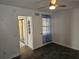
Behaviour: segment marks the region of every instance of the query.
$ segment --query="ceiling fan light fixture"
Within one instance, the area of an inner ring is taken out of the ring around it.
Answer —
[[[55,10],[56,8],[56,6],[52,5],[50,6],[49,7],[50,10]]]
[[[50,4],[49,9],[51,10],[55,10],[56,8],[56,0],[50,0]]]

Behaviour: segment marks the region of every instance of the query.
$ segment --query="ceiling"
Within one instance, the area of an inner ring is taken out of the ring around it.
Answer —
[[[2,4],[14,6],[24,8],[32,9],[41,11],[50,12],[52,11],[48,9],[50,8],[48,8],[49,6],[49,0],[0,0],[0,4]],[[58,4],[64,4],[68,6],[64,8],[59,7],[55,10],[62,10],[72,8],[78,7],[79,4],[79,0],[58,0],[57,3]],[[44,7],[46,8],[41,8]]]

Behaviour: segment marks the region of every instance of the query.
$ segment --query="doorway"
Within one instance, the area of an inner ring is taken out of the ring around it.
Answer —
[[[19,41],[20,45],[20,55],[24,55],[25,51],[26,53],[27,47],[27,41],[28,43],[27,38],[27,34],[26,30],[27,32],[26,25],[26,17],[24,16],[18,16],[19,29],[19,33],[20,39]]]
[[[26,17],[24,16],[18,16],[19,28],[20,42],[19,40],[20,44],[20,48],[26,45],[27,45],[27,41],[26,28],[26,24],[25,20],[26,22]]]
[[[18,21],[19,27],[19,31],[20,41],[19,39],[20,47],[20,52],[21,58],[25,58],[30,54],[32,50],[28,47],[29,45],[28,32],[27,28],[28,29],[27,23],[28,25],[26,16],[18,16]]]

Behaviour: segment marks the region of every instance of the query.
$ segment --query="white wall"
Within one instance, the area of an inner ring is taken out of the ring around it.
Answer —
[[[78,44],[79,38],[79,29],[78,31],[79,27],[78,24],[79,26],[79,9],[73,9],[69,10],[59,11],[55,13],[53,13],[52,17],[53,15],[52,19],[53,17],[52,22],[53,27],[51,27],[55,30],[52,31],[54,34],[53,42],[61,45],[75,49],[79,50],[79,42]]]
[[[73,10],[73,14],[72,18],[73,16],[71,28],[72,29],[71,32],[72,36],[71,34],[72,44],[72,46],[71,47],[76,49],[79,50],[79,8],[75,9]]]
[[[61,11],[54,14],[54,17],[52,14],[53,18],[52,16],[53,20],[53,23],[54,27],[53,25],[54,33],[54,37],[53,41],[60,44],[70,46],[71,43],[69,42],[71,41],[70,37],[70,33],[71,29],[70,31],[70,25],[71,17],[72,13],[71,10],[67,10],[65,11]]]
[[[37,16],[33,16],[34,21],[33,22],[33,37],[34,41],[33,39],[34,49],[35,49],[39,48],[47,44],[52,43],[50,42],[44,44],[42,40],[42,19],[41,15]],[[51,14],[43,12],[43,14],[50,15],[51,15]],[[42,14],[40,11],[39,14]]]
[[[34,46],[35,49],[40,47],[44,44],[42,42],[42,38],[41,31],[42,33],[42,29],[41,25],[42,27],[42,22],[41,17],[37,16],[34,16],[34,20],[36,21],[33,21],[33,34],[34,44],[33,42]],[[38,22],[38,26],[37,24]]]
[[[33,20],[34,29],[33,27],[34,35],[34,42],[33,42],[35,46],[33,47],[39,47],[39,44],[41,47],[42,44],[40,40],[41,38],[40,34],[41,30],[40,32],[41,29],[39,29],[41,23],[40,20],[41,20],[40,17],[35,16],[35,12],[37,12],[32,10],[26,9],[24,9],[15,7],[3,5],[0,5],[0,59],[11,59],[11,58],[16,56],[19,55],[19,47],[20,49],[19,44],[19,40],[18,25],[18,16],[32,16]]]

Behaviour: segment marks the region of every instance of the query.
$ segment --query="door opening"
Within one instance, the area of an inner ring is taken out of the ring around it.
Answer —
[[[19,31],[20,39],[19,41],[20,45],[20,54],[22,59],[24,59],[24,58],[28,56],[26,55],[30,55],[29,54],[32,50],[27,46],[29,46],[28,33],[28,29],[27,31],[28,27],[27,24],[27,20],[26,16],[18,16]]]
[[[20,42],[19,40],[20,44],[20,48],[26,45],[27,41],[25,40],[27,40],[26,36],[27,38],[26,34],[26,30],[25,19],[26,21],[25,16],[18,16],[19,28]]]

